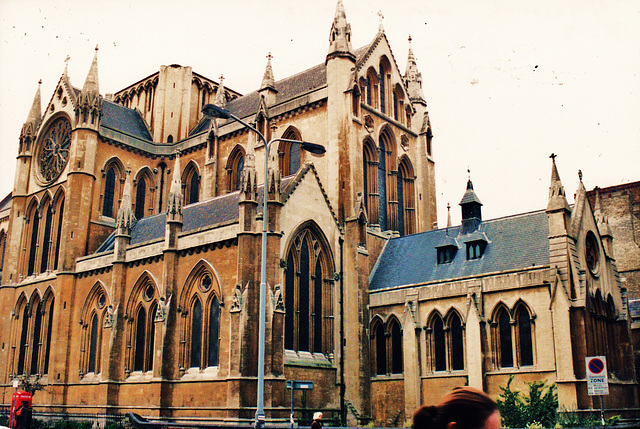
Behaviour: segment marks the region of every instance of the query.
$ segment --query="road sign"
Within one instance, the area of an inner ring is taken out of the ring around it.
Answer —
[[[313,381],[290,380],[289,380],[288,379],[286,383],[286,387],[287,389],[298,390],[312,390],[313,388]]]
[[[608,395],[609,393],[607,369],[605,356],[593,356],[585,358],[586,368],[586,377],[587,381],[588,395],[592,396],[599,395]]]

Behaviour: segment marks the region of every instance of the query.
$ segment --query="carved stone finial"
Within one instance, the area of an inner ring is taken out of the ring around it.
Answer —
[[[578,171],[578,176],[580,181],[582,181],[583,175],[582,171],[581,170],[580,168]]]

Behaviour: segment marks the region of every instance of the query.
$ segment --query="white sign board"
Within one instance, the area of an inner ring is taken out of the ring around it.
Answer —
[[[606,360],[606,356],[594,356],[585,358],[586,368],[586,377],[587,381],[588,395],[592,396],[599,395],[608,395],[609,391],[607,369]]]

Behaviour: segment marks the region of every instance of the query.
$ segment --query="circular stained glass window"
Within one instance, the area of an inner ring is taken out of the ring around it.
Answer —
[[[104,294],[101,293],[98,298],[97,300],[97,304],[98,308],[103,308],[106,302],[106,298]]]
[[[71,124],[66,118],[60,117],[52,122],[41,137],[37,158],[39,169],[39,174],[42,182],[49,183],[57,179],[65,167],[68,161],[71,142]]]
[[[591,231],[587,235],[585,243],[585,255],[587,267],[592,275],[596,275],[598,271],[599,263],[599,249],[597,241],[595,236]]]

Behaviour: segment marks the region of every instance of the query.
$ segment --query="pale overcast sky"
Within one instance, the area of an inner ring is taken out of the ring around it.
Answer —
[[[408,46],[407,37],[411,34],[434,132],[439,223],[446,226],[446,205],[451,202],[454,225],[460,222],[459,203],[464,191],[468,167],[486,219],[545,208],[550,176],[550,153],[558,154],[557,162],[568,196],[578,188],[578,169],[582,169],[587,189],[640,180],[640,1],[556,1],[343,0],[351,29],[354,49],[369,43],[377,33],[380,10],[384,17],[383,24],[402,74],[405,70]],[[245,94],[257,88],[262,80],[267,54],[271,52],[276,81],[325,61],[336,0],[292,0],[178,1],[54,1],[0,0],[0,199],[12,190],[19,135],[41,78],[44,110],[64,69],[64,59],[70,55],[69,74],[73,86],[82,87],[97,43],[101,94],[113,93],[157,71],[160,65],[178,64],[192,66],[194,71],[215,80],[224,73],[226,86]]]

